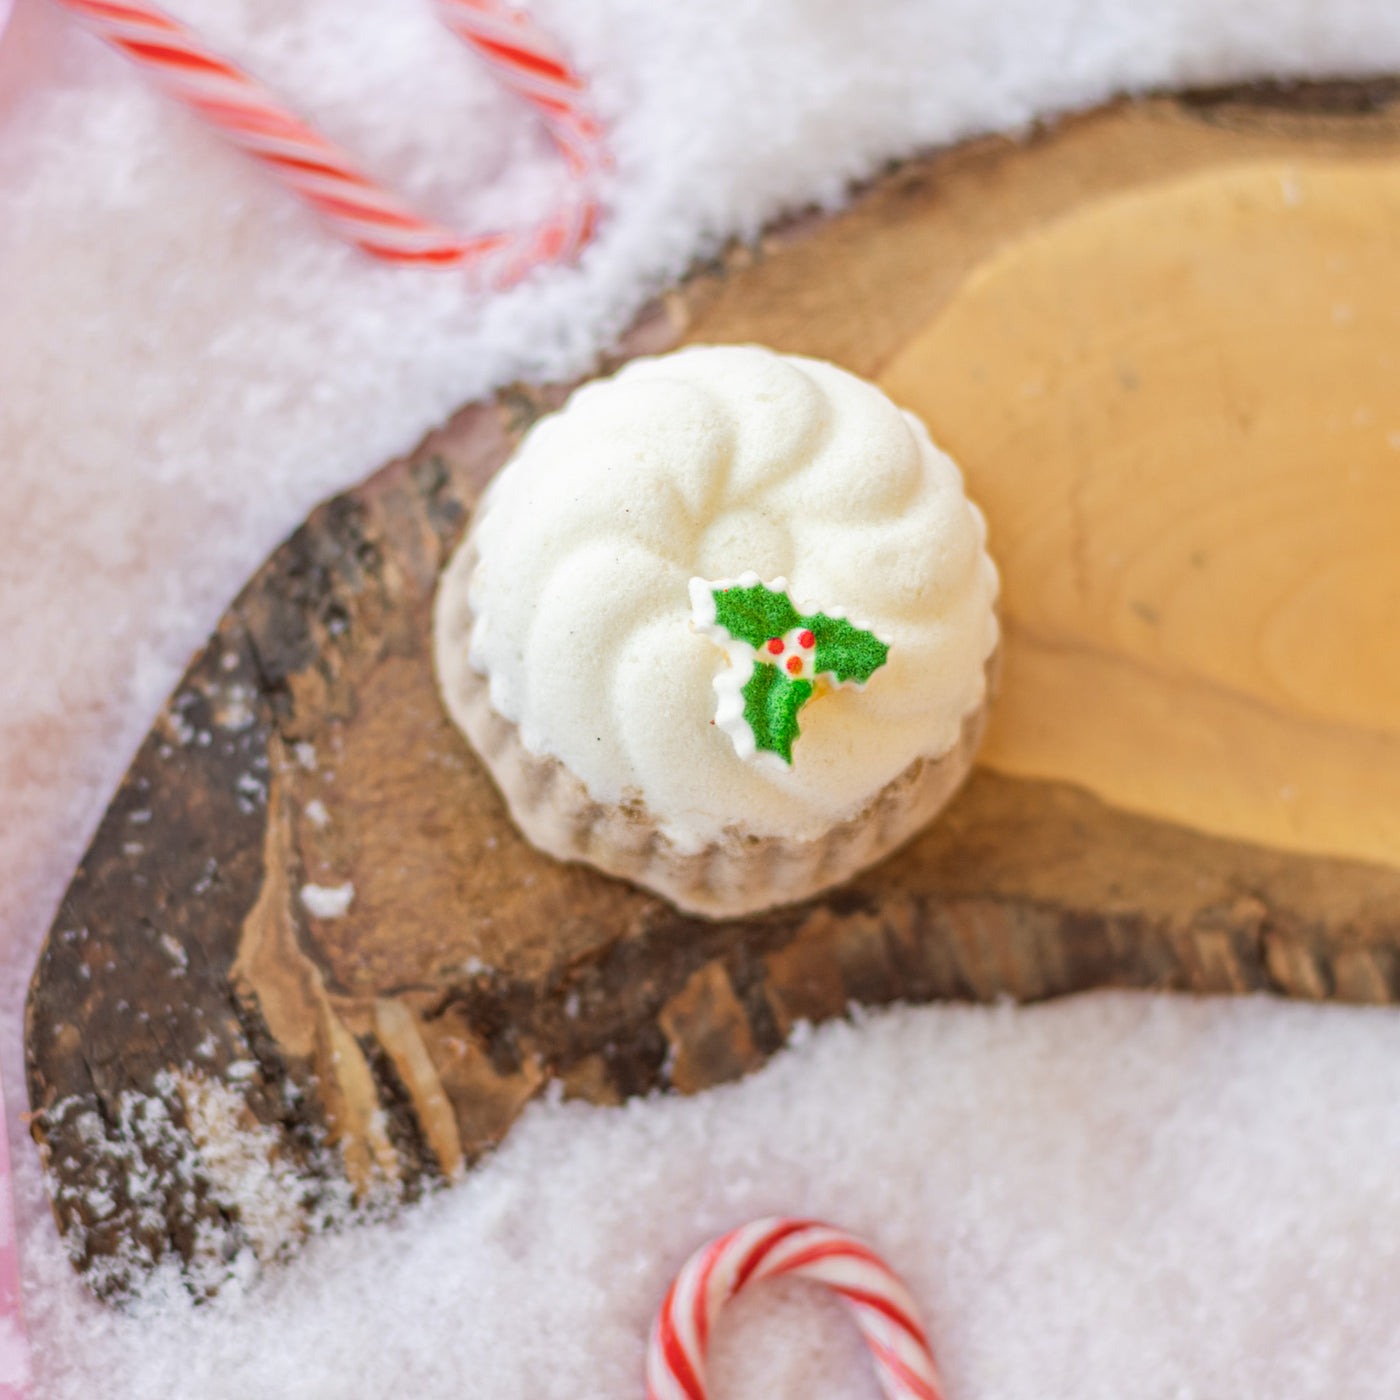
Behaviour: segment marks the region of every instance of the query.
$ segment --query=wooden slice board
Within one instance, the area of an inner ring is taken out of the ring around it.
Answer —
[[[101,1296],[120,1300],[155,1262],[179,1256],[195,1290],[289,1249],[321,1220],[347,1209],[384,1210],[469,1167],[547,1085],[601,1104],[662,1088],[691,1092],[744,1074],[778,1049],[794,1025],[896,1000],[1040,998],[1106,985],[1395,1002],[1400,990],[1400,487],[1400,112],[1394,83],[1213,94],[1116,106],[1017,142],[985,140],[895,170],[839,217],[798,220],[669,294],[629,336],[623,356],[695,341],[753,341],[831,359],[886,385],[963,463],[1004,573],[1005,679],[982,765],[945,817],[897,857],[826,898],[747,922],[707,923],[586,868],[558,865],[527,847],[436,697],[428,640],[432,590],[480,489],[531,420],[564,392],[521,390],[464,410],[416,451],[315,512],[248,584],[192,666],[132,765],[69,889],[34,973],[25,1028],[33,1125],[74,1262]]]

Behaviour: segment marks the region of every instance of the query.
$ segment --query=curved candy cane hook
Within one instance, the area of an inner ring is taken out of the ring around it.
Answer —
[[[870,1350],[886,1400],[942,1400],[942,1390],[932,1354],[906,1286],[870,1247],[836,1228],[816,1222],[775,1217],[755,1221],[715,1240],[693,1254],[677,1276],[656,1319],[646,1359],[647,1400],[706,1400],[705,1367],[709,1338],[717,1315],[728,1301],[754,1282],[779,1276],[803,1277],[823,1284],[845,1300]]]
[[[402,265],[472,268],[497,285],[510,285],[535,265],[571,260],[591,237],[599,213],[591,178],[610,163],[602,130],[587,101],[586,85],[553,41],[525,15],[496,0],[434,0],[441,19],[491,66],[499,79],[536,108],[563,157],[573,185],[573,194],[537,228],[462,237],[424,218],[361,171],[352,159],[288,108],[250,74],[212,50],[188,26],[159,9],[136,0],[56,0],[91,31],[149,73],[168,94],[201,116],[240,148],[267,166],[285,187],[316,210],[335,233],[379,259]]]

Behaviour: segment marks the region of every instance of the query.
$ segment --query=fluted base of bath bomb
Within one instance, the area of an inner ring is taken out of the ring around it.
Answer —
[[[562,761],[533,754],[523,743],[517,726],[492,708],[488,681],[468,661],[468,643],[474,621],[465,586],[477,561],[470,541],[453,559],[438,591],[434,619],[434,646],[440,693],[451,716],[489,770],[519,829],[535,847],[563,861],[582,861],[658,893],[685,911],[713,918],[738,917],[806,899],[847,880],[905,844],[945,806],[972,768],[995,688],[1000,648],[987,659],[984,700],[964,717],[957,743],[943,755],[920,757],[876,794],[861,813],[811,840],[756,835],[736,827],[697,851],[681,851],[662,831],[642,801],[610,804],[597,801]]]

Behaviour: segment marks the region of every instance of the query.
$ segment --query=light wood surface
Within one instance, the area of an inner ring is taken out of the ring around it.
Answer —
[[[1012,242],[972,275],[948,305],[882,371],[883,387],[920,415],[965,468],[970,491],[986,510],[1003,581],[1007,679],[983,760],[1004,773],[1080,783],[1113,804],[1217,834],[1300,850],[1400,863],[1400,297],[1400,166],[1393,161],[1296,160],[1247,163],[1166,180],[1100,201]]]

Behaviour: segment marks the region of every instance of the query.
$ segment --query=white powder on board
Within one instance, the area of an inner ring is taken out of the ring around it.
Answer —
[[[609,219],[582,264],[482,302],[451,275],[391,273],[326,240],[305,212],[44,0],[20,0],[0,54],[0,500],[0,827],[0,1043],[41,1397],[637,1395],[641,1333],[665,1277],[700,1235],[763,1209],[815,1210],[867,1231],[908,1271],[926,1305],[958,1396],[1047,1396],[1395,1395],[1395,1028],[1388,1014],[1106,997],[1028,1013],[928,1011],[830,1032],[753,1083],[688,1105],[662,1101],[614,1113],[540,1109],[480,1176],[395,1225],[325,1241],[246,1299],[191,1313],[177,1300],[133,1324],[90,1303],[62,1263],[21,1126],[23,989],[49,918],[113,787],[187,659],[248,575],[314,502],[401,451],[458,403],[514,378],[574,375],[687,263],[789,208],[833,202],[892,155],[1142,88],[1261,75],[1400,69],[1400,9],[1388,0],[1158,0],[926,0],[722,0],[696,7],[631,0],[535,0],[535,10],[593,77],[618,158]],[[534,215],[551,200],[558,165],[534,122],[438,24],[425,0],[168,0],[432,213],[471,229]],[[808,1299],[752,1302],[715,1359],[717,1395],[871,1395],[854,1339]]]
[[[341,918],[347,914],[355,894],[353,883],[345,882],[336,886],[323,886],[315,884],[304,884],[300,891],[301,902],[314,917],[325,919]]]

